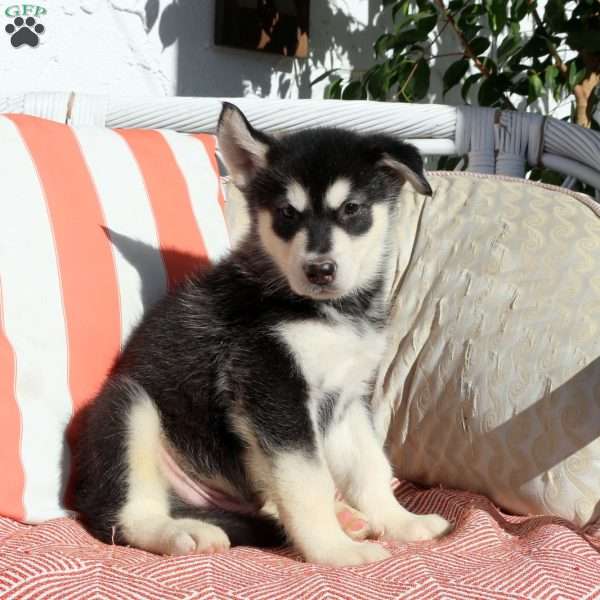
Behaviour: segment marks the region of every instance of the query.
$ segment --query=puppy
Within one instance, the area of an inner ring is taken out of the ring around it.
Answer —
[[[232,544],[275,545],[291,541],[308,561],[332,565],[357,565],[387,558],[388,552],[378,544],[353,540],[341,528],[335,512],[335,488],[367,518],[372,529],[389,539],[404,542],[433,539],[447,532],[451,525],[439,515],[412,515],[397,502],[390,488],[391,469],[375,431],[369,402],[375,375],[385,347],[388,311],[387,280],[392,274],[390,243],[396,232],[396,207],[402,185],[407,181],[420,193],[431,194],[417,149],[385,135],[360,135],[346,130],[316,129],[275,138],[254,129],[235,106],[225,103],[217,126],[220,149],[233,180],[246,196],[251,216],[251,229],[239,247],[209,271],[195,275],[151,309],[129,339],[108,380],[86,415],[78,456],[80,477],[75,502],[84,522],[97,537],[164,554],[222,551]]]

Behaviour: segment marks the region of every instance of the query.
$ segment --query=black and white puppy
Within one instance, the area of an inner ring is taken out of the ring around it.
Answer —
[[[225,103],[219,122],[218,137],[223,157],[235,183],[245,195],[251,214],[251,230],[238,248],[211,270],[194,276],[155,306],[135,330],[105,385],[85,416],[79,456],[76,506],[89,529],[102,540],[128,544],[157,553],[180,554],[221,550],[233,544],[271,545],[291,541],[308,561],[336,565],[355,565],[387,558],[388,552],[378,544],[353,540],[341,529],[333,506],[336,487],[366,518],[373,530],[395,541],[431,540],[447,532],[451,525],[438,515],[415,515],[402,508],[390,489],[392,471],[375,432],[369,402],[375,375],[385,347],[388,311],[387,282],[392,273],[390,243],[396,232],[396,205],[401,187],[407,181],[423,194],[431,194],[417,149],[391,137],[331,129],[316,129],[275,138],[255,130],[236,107]]]

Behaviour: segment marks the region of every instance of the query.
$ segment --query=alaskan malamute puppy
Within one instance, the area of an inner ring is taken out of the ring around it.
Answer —
[[[449,531],[449,523],[438,515],[412,515],[397,502],[390,488],[392,471],[375,431],[369,402],[374,379],[386,342],[387,303],[386,282],[392,272],[389,241],[396,235],[395,205],[405,180],[423,194],[431,194],[417,149],[385,135],[360,135],[346,130],[316,129],[275,138],[254,129],[236,107],[225,103],[219,122],[218,138],[223,157],[234,182],[245,194],[251,215],[251,230],[236,250],[210,270],[191,278],[155,306],[136,329],[85,419],[79,453],[76,505],[85,524],[98,538],[170,555],[219,551],[233,544],[272,545],[291,541],[308,561],[333,565],[355,565],[387,558],[388,552],[378,544],[352,539],[341,528],[335,509],[335,489],[366,518],[372,532],[397,541],[431,540]]]

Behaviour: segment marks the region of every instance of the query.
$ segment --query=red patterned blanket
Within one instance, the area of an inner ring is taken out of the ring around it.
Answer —
[[[247,548],[236,548],[224,554],[207,556],[161,557],[134,549],[101,544],[88,535],[76,521],[67,519],[54,520],[38,526],[31,526],[0,518],[0,599],[38,598],[68,600],[83,600],[89,598],[197,599],[222,598],[249,599],[317,598],[342,599],[438,598],[451,599],[569,599],[600,598],[600,526],[579,530],[559,519],[547,517],[517,517],[504,514],[485,498],[471,493],[440,489],[423,490],[404,482],[396,490],[399,500],[410,509],[420,513],[439,512],[456,524],[455,532],[439,542],[406,545],[388,544],[394,557],[382,562],[355,568],[336,569],[303,563],[291,549],[271,552]]]

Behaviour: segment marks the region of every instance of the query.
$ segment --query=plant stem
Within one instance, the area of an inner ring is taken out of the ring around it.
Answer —
[[[537,26],[541,31],[548,47],[548,49],[554,60],[555,64],[562,76],[566,79],[568,79],[568,69],[561,58],[555,46],[552,42],[545,27],[536,7],[536,3],[532,0],[528,0],[528,4],[533,8],[532,13],[535,22]]]
[[[447,21],[454,30],[464,50],[463,55],[471,59],[475,65],[486,79],[488,79],[492,76],[492,72],[483,64],[470,47],[468,41],[452,15],[445,7],[443,0],[434,0],[435,3],[444,15]],[[508,97],[502,94],[502,96],[508,106],[514,110],[516,109]]]
[[[575,97],[575,119],[577,124],[587,128],[591,127],[592,114],[591,116],[592,95],[596,86],[600,84],[600,61],[598,57],[584,51],[581,55],[586,67],[586,73],[582,81],[573,87],[573,93]],[[528,4],[533,8],[532,13],[535,23],[540,30],[546,42],[549,51],[554,60],[554,64],[558,69],[562,76],[564,81],[568,83],[568,69],[551,40],[536,7],[536,3],[532,0],[528,0]]]
[[[430,55],[427,60],[432,59],[448,57],[453,56],[464,56],[464,52],[450,52],[452,53],[447,53],[435,55]]]
[[[433,45],[441,35],[442,35],[449,23],[449,20],[446,20],[446,21],[439,30],[429,44],[427,48],[429,51],[433,46]]]
[[[487,67],[483,64],[472,50],[462,31],[458,26],[451,13],[445,8],[443,0],[434,0],[435,3],[444,15],[447,21],[454,30],[464,50],[464,54],[472,60],[475,65],[486,78],[489,78],[492,74]]]
[[[398,93],[398,95],[402,95],[408,102],[409,100],[404,92],[404,91],[408,84],[411,80],[414,75],[415,72],[418,65],[418,61],[415,61],[415,62],[404,83],[400,89]]]

